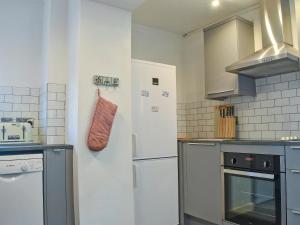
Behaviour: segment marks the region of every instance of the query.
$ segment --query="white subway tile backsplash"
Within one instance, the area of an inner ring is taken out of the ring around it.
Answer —
[[[18,118],[34,118],[33,138],[36,142],[39,138],[39,128],[38,130],[39,122],[39,107],[40,109],[39,100],[39,94],[40,90],[39,88],[17,87],[0,87],[0,118],[4,117],[5,118],[12,118],[14,122]]]
[[[30,93],[31,96],[39,97],[40,95],[40,89],[38,88],[31,88]]]
[[[66,99],[65,93],[57,93],[57,101],[65,101]]]
[[[282,108],[280,107],[274,107],[272,108],[268,108],[268,115],[271,115],[282,114]]]
[[[62,127],[66,124],[65,123],[64,119],[51,119],[49,118],[47,123],[48,127]]]
[[[61,93],[59,92],[65,93],[66,89],[66,86],[63,84],[55,84],[49,83],[48,86],[48,92],[52,92]]]
[[[30,93],[30,88],[24,87],[13,87],[13,94],[16,95],[22,95],[20,96],[28,95],[29,97]]]
[[[11,95],[13,92],[13,88],[11,87],[0,86],[0,94],[3,95]]]
[[[31,104],[29,103],[34,104],[38,104],[39,102],[39,98],[38,97],[30,96],[22,96],[22,103],[26,103]]]
[[[288,73],[290,74],[285,74],[281,75],[281,82],[290,81],[296,80],[297,79],[296,74],[297,73]]]
[[[18,112],[25,112],[30,111],[30,105],[28,104],[13,104],[13,111]]]
[[[53,101],[48,101],[48,109],[59,110],[65,109],[65,102]]]
[[[297,96],[297,91],[296,90],[298,89],[289,89],[291,90],[286,90],[282,91],[282,97],[285,98],[289,97],[293,97]]]
[[[259,109],[255,109],[255,115],[257,116],[261,116],[268,115],[268,111],[267,108],[263,108]]]
[[[276,76],[268,77],[267,80],[267,84],[271,84],[280,83],[281,81],[281,76],[279,75],[280,76]]]
[[[300,88],[300,80],[296,80],[294,81],[290,81],[289,84],[289,89],[291,89]]]
[[[278,131],[282,130],[283,126],[283,124],[281,123],[269,123],[269,130],[273,130]]]
[[[231,97],[223,102],[219,102],[207,100],[203,100],[198,103],[187,104],[181,103],[180,108],[183,109],[179,117],[180,121],[190,121],[190,123],[180,123],[182,134],[190,136],[194,136],[198,133],[198,138],[213,136],[214,122],[214,117],[213,108],[208,108],[217,104],[224,104],[227,102],[235,105],[235,113],[238,117],[238,137],[242,138],[259,139],[278,139],[284,136],[300,136],[300,129],[299,125],[300,121],[300,73],[298,72],[271,77],[258,79],[256,79],[257,93],[257,97],[242,96],[244,97]],[[191,121],[197,120],[196,124]],[[197,110],[186,110],[189,108]]]
[[[277,92],[273,91],[275,92],[269,92],[268,95],[268,99],[277,99],[282,97],[281,91],[275,91]]]
[[[22,101],[22,97],[21,96],[11,95],[5,95],[5,102],[14,103],[21,103]]]
[[[13,104],[11,103],[0,103],[0,111],[7,112],[14,110],[13,109]]]

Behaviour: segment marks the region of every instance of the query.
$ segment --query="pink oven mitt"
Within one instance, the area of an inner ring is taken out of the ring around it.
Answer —
[[[98,90],[98,95],[99,97],[94,114],[91,126],[88,137],[88,146],[90,150],[95,151],[100,151],[104,149],[107,145],[110,137],[111,130],[115,116],[118,106],[108,101],[101,97],[99,92]]]

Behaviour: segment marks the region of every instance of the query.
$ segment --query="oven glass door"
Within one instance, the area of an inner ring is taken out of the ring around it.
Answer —
[[[272,174],[255,173],[226,169],[224,169],[225,201],[225,220],[231,222],[241,225],[281,225],[281,211],[280,180],[280,176],[275,176]]]

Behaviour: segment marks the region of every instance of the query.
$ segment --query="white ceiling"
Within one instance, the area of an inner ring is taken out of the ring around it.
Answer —
[[[132,11],[142,4],[145,0],[91,0],[94,1],[100,2],[102,3],[124,9],[131,11]]]
[[[234,14],[239,11],[247,8],[258,3],[260,0],[220,0],[220,6],[214,9],[211,5],[212,0],[147,0],[135,10],[133,14],[133,19],[134,23],[155,27],[181,34],[184,34],[198,28],[203,27],[214,22]]]

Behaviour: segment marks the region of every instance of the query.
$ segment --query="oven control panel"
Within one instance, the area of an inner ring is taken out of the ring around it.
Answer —
[[[255,154],[235,153],[226,153],[228,152],[224,153],[224,166],[227,167],[234,168],[238,168],[248,170],[266,171],[273,172],[281,169],[278,166],[280,162],[280,156],[270,155]]]

